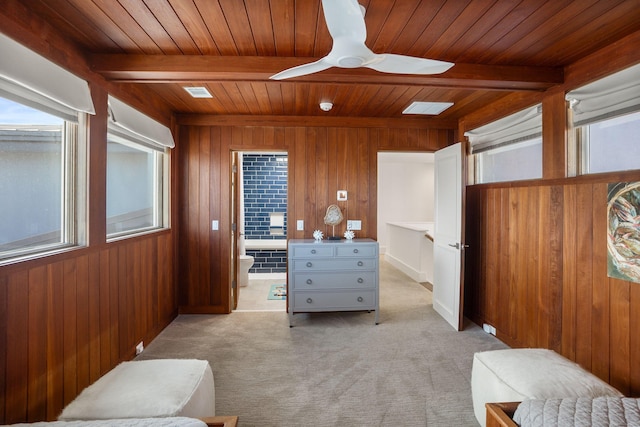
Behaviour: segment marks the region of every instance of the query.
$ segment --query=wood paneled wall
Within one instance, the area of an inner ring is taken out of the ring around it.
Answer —
[[[465,253],[465,315],[480,325],[488,323],[496,327],[498,337],[512,347],[540,347],[552,349],[574,361],[628,395],[640,397],[640,284],[609,278],[607,274],[607,183],[640,181],[640,171],[591,175],[567,178],[570,163],[578,160],[569,158],[566,106],[563,93],[640,62],[640,52],[637,48],[640,33],[635,33],[565,68],[565,83],[540,94],[507,97],[464,118],[459,125],[459,134],[542,101],[543,110],[543,180],[467,186],[466,213],[466,242],[471,246]]]
[[[143,339],[147,344],[176,316],[177,298],[173,280],[173,238],[169,232],[133,239],[95,251],[78,250],[78,255],[62,256],[51,262],[36,262],[29,266],[0,270],[0,405],[0,422],[7,423],[55,419],[64,407],[81,391],[121,361],[131,359],[135,354],[135,345]]]
[[[355,233],[360,237],[376,238],[377,194],[377,152],[381,150],[408,151],[434,151],[453,142],[454,130],[399,128],[262,126],[182,126],[177,151],[180,166],[179,241],[179,280],[181,312],[194,313],[224,313],[230,311],[229,295],[230,263],[230,155],[232,150],[284,151],[288,153],[288,225],[287,234],[289,238],[311,238],[313,230],[320,229],[327,235],[331,231],[322,222],[329,204],[339,204],[346,218],[362,220],[362,230]],[[336,202],[337,190],[348,190],[349,199],[345,202]],[[305,231],[296,231],[296,220],[304,219]],[[220,220],[220,230],[211,231],[211,220]],[[344,223],[335,230],[341,235],[346,227]]]
[[[176,233],[173,229],[108,243],[105,235],[106,213],[106,156],[107,94],[111,93],[167,125],[171,122],[171,113],[158,98],[130,86],[119,87],[92,73],[82,52],[62,38],[46,23],[30,15],[28,5],[12,1],[0,8],[0,28],[6,34],[88,81],[91,88],[96,114],[89,117],[87,216],[89,242],[88,247],[0,267],[0,424],[55,419],[66,404],[87,386],[121,361],[134,357],[136,344],[141,341],[148,343],[177,315],[178,303],[174,261]],[[175,201],[171,210],[175,218]],[[172,176],[175,185],[175,164]]]
[[[552,349],[574,361],[628,395],[640,396],[640,284],[607,277],[607,186],[609,182],[640,181],[640,171],[630,173],[602,176],[595,180],[575,179],[549,183],[473,186],[467,188],[467,240],[471,247],[467,252],[465,302],[465,314],[479,324],[488,323],[496,327],[498,338],[513,347],[540,347]]]

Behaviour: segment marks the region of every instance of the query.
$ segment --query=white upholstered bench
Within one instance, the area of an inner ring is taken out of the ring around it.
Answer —
[[[62,421],[79,420],[104,420],[118,418],[141,418],[180,417],[202,418],[215,416],[215,394],[213,374],[207,360],[159,359],[141,361],[123,362],[84,390],[70,404],[65,407],[58,419]]]
[[[519,402],[526,399],[538,399],[576,397],[623,396],[619,391],[582,368],[577,364],[550,350],[544,349],[508,349],[475,353],[473,362],[471,383],[474,411],[477,419],[481,426],[486,426],[486,413],[485,404],[492,402]]]

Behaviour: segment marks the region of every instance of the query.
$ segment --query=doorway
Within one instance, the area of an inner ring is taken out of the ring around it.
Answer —
[[[433,235],[434,223],[434,154],[425,152],[378,152],[378,239],[383,260],[388,263],[428,289],[432,291],[433,275],[433,243],[426,235]]]
[[[286,253],[287,229],[288,165],[288,153],[281,151],[238,151],[233,152],[232,159],[235,163],[236,176],[232,181],[232,217],[236,225],[232,242],[232,260],[237,259],[234,267],[236,288],[232,288],[232,293],[235,297],[234,311],[286,311]],[[237,183],[235,193],[233,182]]]

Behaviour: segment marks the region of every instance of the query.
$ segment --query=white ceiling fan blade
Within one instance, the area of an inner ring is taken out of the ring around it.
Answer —
[[[270,79],[275,80],[281,80],[300,76],[305,75],[316,73],[332,67],[333,65],[324,58],[317,61],[290,68],[282,71],[276,74],[271,76]]]
[[[326,23],[330,34],[334,40],[339,38],[346,37],[359,42],[364,43],[366,39],[366,29],[363,12],[357,0],[322,0],[323,9]]]
[[[380,54],[376,56],[376,60],[363,66],[385,73],[408,74],[439,74],[445,72],[454,65],[454,63],[429,59],[413,57],[409,56],[392,54]]]

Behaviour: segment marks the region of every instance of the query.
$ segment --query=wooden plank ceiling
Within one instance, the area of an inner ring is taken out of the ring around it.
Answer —
[[[367,46],[377,53],[394,53],[454,62],[456,66],[438,76],[421,76],[386,74],[363,68],[353,69],[332,68],[316,74],[283,81],[268,80],[270,75],[289,67],[317,60],[330,52],[332,40],[326,27],[320,0],[28,0],[28,7],[88,53],[95,70],[111,80],[144,85],[164,99],[176,113],[191,114],[285,116],[333,116],[401,119],[403,110],[413,101],[447,101],[455,104],[436,118],[452,128],[459,118],[486,104],[516,91],[542,90],[563,81],[562,67],[640,29],[640,0],[359,0],[366,9]],[[206,86],[213,95],[213,99],[192,99],[182,86]],[[318,106],[321,101],[333,101],[334,110],[322,112]]]

